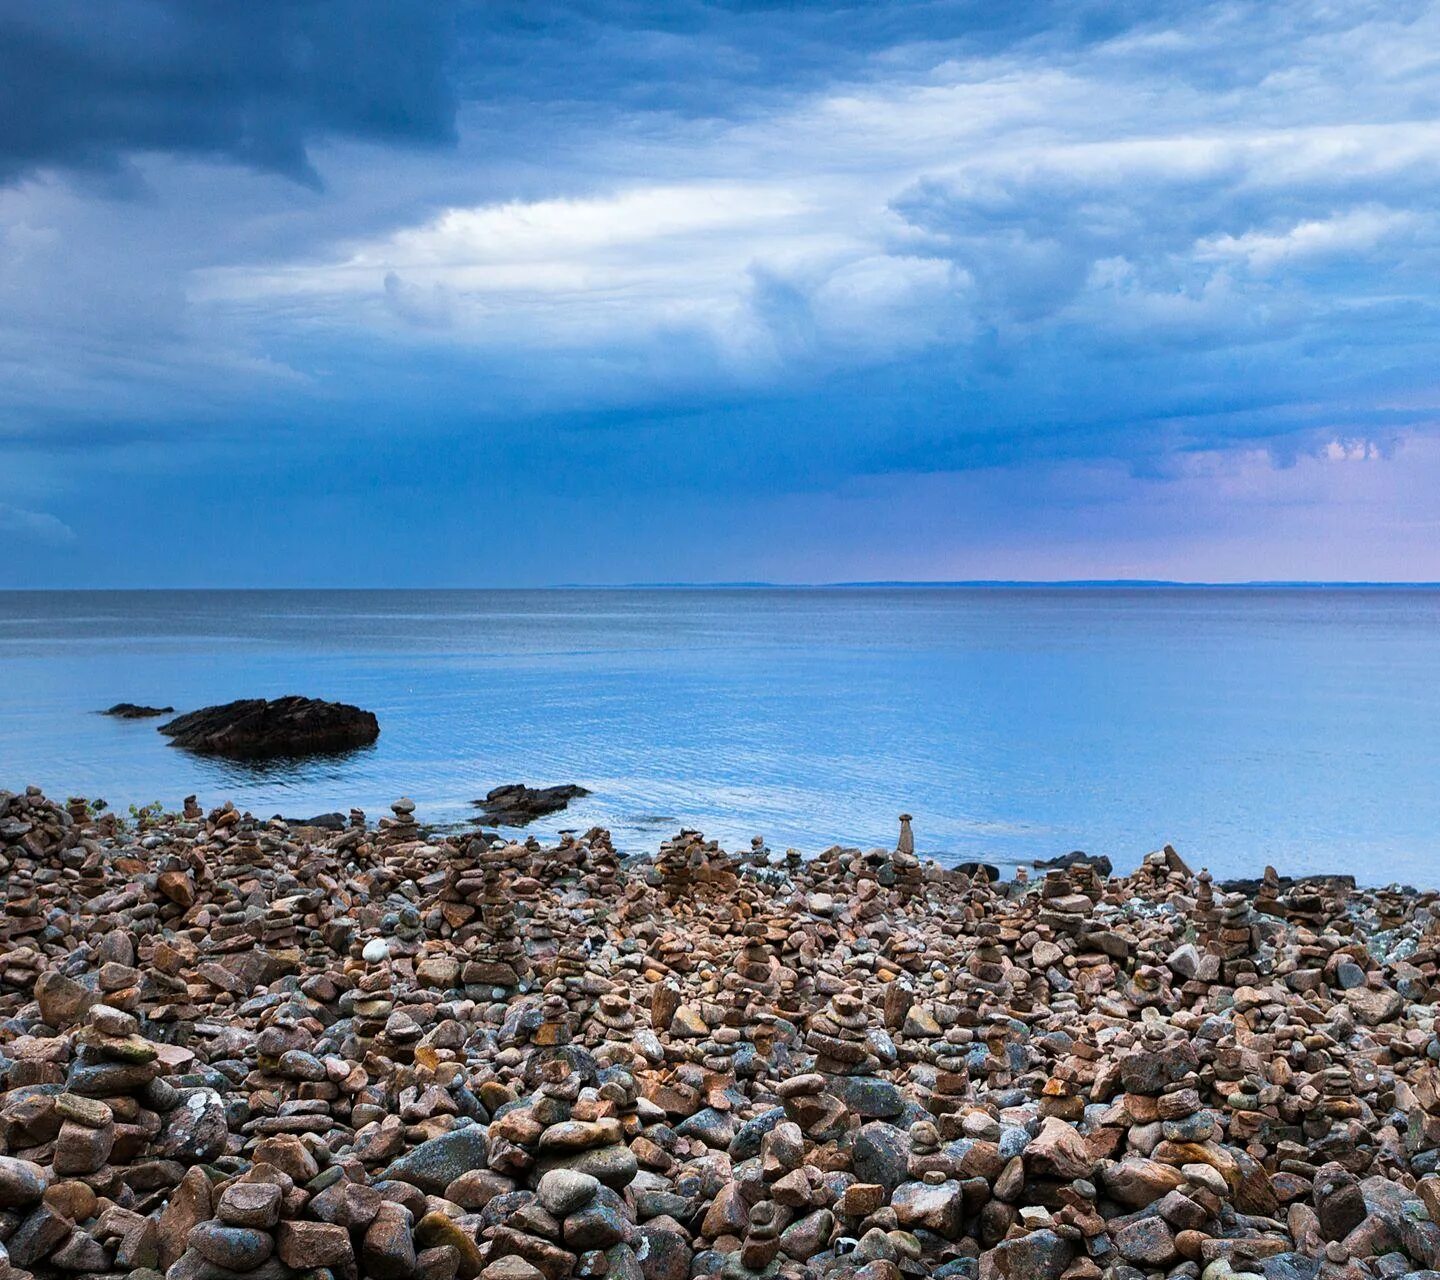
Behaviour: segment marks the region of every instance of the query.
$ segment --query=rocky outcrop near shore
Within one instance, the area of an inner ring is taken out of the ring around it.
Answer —
[[[368,745],[377,739],[380,731],[376,715],[353,705],[289,695],[275,700],[246,699],[200,709],[180,716],[157,730],[171,738],[173,745],[195,752],[245,760],[337,753]]]
[[[502,785],[491,790],[483,800],[478,800],[473,803],[483,810],[484,822],[498,826],[522,827],[539,818],[566,809],[571,800],[589,795],[589,790],[575,784],[565,784],[539,788],[517,783]]]
[[[134,719],[153,718],[172,713],[175,709],[171,706],[157,707],[126,702],[118,702],[100,713],[107,716],[125,719]]]
[[[125,824],[31,792],[0,795],[0,868],[6,888],[0,991],[0,1266],[11,1275],[184,1280],[494,1280],[964,1277],[968,1280],[1372,1280],[1440,1270],[1440,900],[1435,893],[1260,882],[1254,895],[1225,894],[1167,849],[1121,879],[1079,865],[1002,885],[921,862],[909,851],[830,849],[809,863],[755,846],[741,858],[684,831],[651,858],[620,859],[601,828],[555,844],[425,834],[407,800],[374,825],[353,810],[344,831],[302,831],[223,807]]]

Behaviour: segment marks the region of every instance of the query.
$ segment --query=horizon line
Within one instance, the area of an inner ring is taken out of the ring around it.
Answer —
[[[763,580],[667,581],[641,581],[602,583],[566,582],[500,586],[449,585],[437,586],[144,586],[113,587],[0,587],[0,594],[247,593],[476,592],[676,590],[756,590],[973,589],[1091,589],[1102,588],[1238,590],[1255,589],[1438,589],[1440,581],[1309,579],[1198,580],[1153,578],[1018,579],[870,579],[794,582]]]

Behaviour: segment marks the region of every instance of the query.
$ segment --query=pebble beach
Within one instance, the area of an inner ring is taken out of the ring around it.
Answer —
[[[969,1280],[1310,1280],[1440,1272],[1440,894],[1412,889],[1357,889],[1343,879],[1289,882],[1274,874],[1229,891],[1167,846],[1116,877],[1082,861],[1005,880],[919,860],[907,821],[890,849],[832,848],[808,861],[754,844],[734,851],[683,830],[650,855],[621,858],[600,827],[553,842],[426,830],[403,799],[377,822],[356,810],[335,830],[255,817],[230,806],[120,816],[31,789],[0,793],[0,877],[5,893],[0,989],[0,1237],[3,1275],[161,1280],[489,1280],[965,1277]]]

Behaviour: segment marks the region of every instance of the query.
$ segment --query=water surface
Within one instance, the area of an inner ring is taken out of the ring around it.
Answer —
[[[1440,591],[1420,589],[941,588],[534,591],[0,593],[0,788],[38,782],[49,794],[102,796],[113,805],[230,800],[261,815],[303,816],[358,804],[375,816],[402,793],[432,822],[465,820],[472,800],[500,782],[581,782],[595,793],[537,832],[604,823],[622,849],[650,849],[682,823],[741,847],[759,833],[775,848],[893,842],[897,812],[913,812],[920,851],[947,859],[1019,860],[1078,848],[1107,853],[1124,869],[1165,841],[1220,875],[1253,874],[1268,861],[1286,872],[1349,871],[1365,882],[1440,882]],[[256,768],[191,756],[168,746],[151,721],[119,722],[94,713],[120,699],[186,709],[234,698],[296,693],[354,702],[376,711],[383,730],[377,745],[342,758]]]

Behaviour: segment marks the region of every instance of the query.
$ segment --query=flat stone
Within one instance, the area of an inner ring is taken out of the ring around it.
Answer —
[[[234,1183],[222,1193],[216,1207],[216,1217],[225,1224],[270,1230],[280,1219],[282,1195],[281,1186],[271,1183]]]
[[[344,1227],[329,1223],[302,1221],[284,1221],[276,1228],[276,1249],[281,1261],[296,1271],[305,1271],[317,1268],[344,1268],[354,1264],[354,1255],[350,1234]]]
[[[1075,1246],[1052,1230],[1042,1229],[1000,1243],[980,1256],[979,1280],[1059,1280],[1075,1256]]]
[[[274,1241],[269,1232],[252,1228],[226,1225],[217,1219],[197,1224],[191,1231],[188,1238],[189,1246],[211,1263],[231,1271],[251,1271],[269,1258],[274,1249]]]

